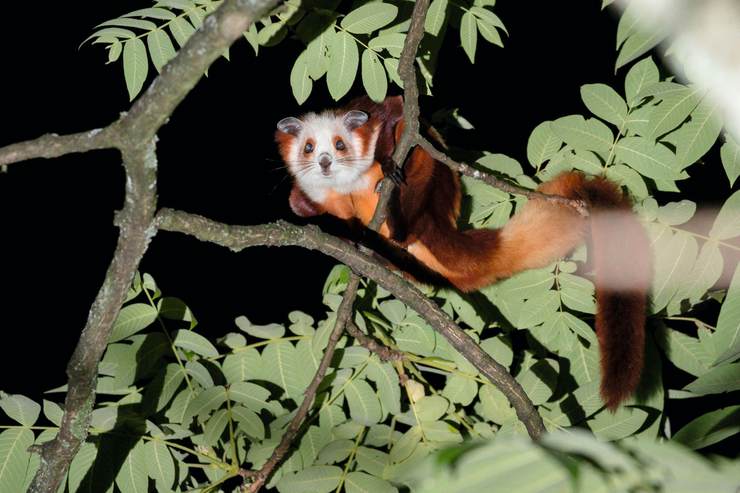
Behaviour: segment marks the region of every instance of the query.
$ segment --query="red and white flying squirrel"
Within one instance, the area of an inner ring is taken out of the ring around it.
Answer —
[[[500,229],[458,229],[461,195],[459,177],[450,168],[435,160],[420,147],[415,147],[403,167],[404,181],[397,187],[387,221],[380,228],[380,234],[408,252],[425,266],[442,276],[461,291],[473,291],[524,270],[543,267],[565,255],[585,240],[590,229],[597,301],[596,329],[601,355],[601,396],[611,411],[633,393],[639,382],[643,365],[646,294],[651,272],[646,234],[632,213],[630,201],[615,184],[602,178],[588,178],[580,172],[566,172],[541,185],[537,191],[586,201],[590,208],[590,217],[586,218],[570,207],[537,199],[531,200]],[[298,216],[307,217],[327,213],[346,220],[359,220],[364,226],[370,222],[379,198],[375,188],[386,172],[393,170],[392,155],[403,128],[403,101],[398,95],[376,104],[366,97],[355,99],[344,108],[282,119],[277,125],[276,139],[280,153],[294,179],[289,201],[292,209]]]

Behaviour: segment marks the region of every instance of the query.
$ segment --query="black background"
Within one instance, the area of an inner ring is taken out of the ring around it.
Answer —
[[[0,178],[1,347],[0,390],[39,398],[39,392],[65,383],[65,367],[114,250],[118,230],[112,225],[113,213],[122,206],[124,175],[116,150],[13,164]],[[298,107],[289,88],[290,65],[303,46],[289,39],[274,48],[262,48],[257,58],[243,39],[231,49],[231,62],[220,58],[159,132],[159,203],[230,223],[257,224],[282,218],[298,222],[286,205],[290,185],[273,143],[274,124],[283,117],[333,105],[322,79],[304,107]],[[509,154],[526,166],[526,144],[530,131],[541,121],[584,111],[578,88],[584,83],[605,82],[621,91],[625,69],[614,75],[616,16],[596,2],[544,2],[500,1],[495,10],[510,31],[503,50],[478,39],[477,65],[471,65],[460,47],[456,30],[450,30],[440,57],[434,89],[436,98],[422,98],[422,112],[427,115],[443,107],[457,107],[476,129],[447,136],[454,146]],[[7,29],[0,30],[2,125],[0,146],[51,132],[70,133],[105,126],[129,107],[121,63],[106,65],[107,54],[100,44],[79,46],[97,24],[137,8],[151,6],[149,2],[82,2],[13,3],[4,6]],[[257,323],[282,322],[289,310],[300,309],[320,317],[321,285],[334,262],[320,254],[299,249],[249,249],[238,254],[179,235],[162,232],[152,242],[140,269],[153,275],[164,294],[183,298],[200,321],[200,332],[213,339],[234,328],[233,319],[240,314]],[[711,164],[689,169],[696,180],[680,185],[696,199],[712,200],[706,185],[718,180],[724,198],[728,189],[716,155]],[[358,80],[348,98],[363,93]]]

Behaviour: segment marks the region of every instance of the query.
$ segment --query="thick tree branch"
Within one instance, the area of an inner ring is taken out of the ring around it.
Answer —
[[[91,307],[86,324],[67,367],[68,387],[61,427],[56,438],[36,448],[41,453],[41,464],[29,488],[30,492],[57,492],[73,458],[87,437],[91,412],[94,404],[98,364],[107,344],[111,330],[140,261],[156,230],[153,226],[156,203],[156,132],[168,119],[179,103],[194,86],[208,67],[250,24],[276,5],[279,0],[226,0],[204,23],[175,57],[166,66],[128,113],[104,129],[64,136],[47,135],[35,140],[8,146],[0,150],[0,166],[37,157],[53,157],[107,147],[118,147],[121,151],[127,175],[125,205],[118,217],[120,232],[116,250],[101,287]]]
[[[532,438],[537,440],[545,431],[543,423],[531,401],[517,381],[510,375],[506,369],[487,354],[438,307],[434,301],[426,297],[412,285],[401,277],[389,271],[372,258],[346,242],[325,233],[314,227],[301,227],[282,221],[272,224],[253,226],[229,226],[197,215],[162,208],[157,215],[157,226],[161,230],[185,233],[204,241],[215,243],[237,251],[254,246],[297,246],[320,251],[347,265],[355,272],[371,279],[418,313],[459,352],[499,389],[504,393]]]

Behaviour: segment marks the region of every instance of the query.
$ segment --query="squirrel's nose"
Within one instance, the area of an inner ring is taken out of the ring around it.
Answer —
[[[321,166],[322,170],[323,171],[327,171],[328,169],[332,163],[332,158],[330,154],[326,153],[322,153],[319,157],[319,165]]]

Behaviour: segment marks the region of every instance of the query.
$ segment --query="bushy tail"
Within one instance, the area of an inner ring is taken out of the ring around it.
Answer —
[[[590,207],[590,218],[585,218],[572,208],[540,200],[532,200],[501,229],[457,231],[452,225],[430,225],[418,243],[408,246],[410,252],[463,291],[475,290],[523,270],[542,267],[565,255],[582,242],[590,226],[597,301],[596,329],[601,355],[601,395],[609,410],[615,410],[622,401],[634,392],[639,382],[643,364],[646,297],[651,275],[649,244],[646,234],[632,212],[630,203],[615,184],[600,178],[589,179],[577,171],[562,174],[541,186],[538,191],[586,201]]]

